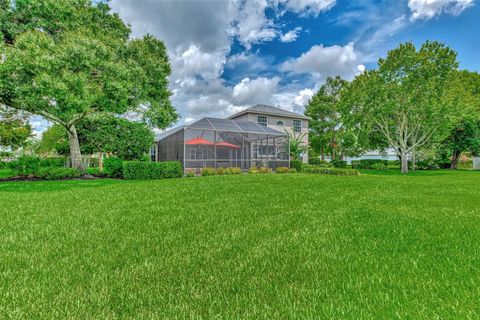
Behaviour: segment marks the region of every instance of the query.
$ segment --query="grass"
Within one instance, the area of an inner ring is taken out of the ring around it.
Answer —
[[[298,174],[221,176],[151,181],[92,180],[80,181],[0,183],[0,318],[38,319],[42,318],[107,319],[124,318],[147,319],[204,318],[227,319],[441,319],[479,319],[480,312],[480,172],[464,171],[432,171],[403,176],[370,171],[358,177],[348,177]]]

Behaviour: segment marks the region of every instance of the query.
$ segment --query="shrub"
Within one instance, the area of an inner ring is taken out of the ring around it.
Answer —
[[[183,176],[183,172],[182,168],[181,163],[176,161],[164,162],[154,162],[132,161],[125,161],[123,164],[123,179],[134,180],[156,179],[173,178],[178,178]]]
[[[337,160],[335,159],[331,161],[331,165],[332,164],[334,168],[345,168],[347,166],[347,162],[342,160]]]
[[[289,172],[289,168],[287,167],[277,167],[275,170],[276,173],[278,173],[282,174],[287,173]]]
[[[250,169],[249,167],[248,173],[251,174],[258,174],[259,172],[257,167],[251,167]]]
[[[80,177],[81,173],[78,169],[71,168],[57,167],[43,167],[45,168],[40,168],[36,176],[39,178],[47,180],[54,180],[71,179]]]
[[[9,163],[9,168],[13,171],[15,175],[20,176],[32,176],[36,175],[41,167],[41,159],[37,157],[31,156],[22,156],[14,161]]]
[[[376,163],[372,165],[371,164],[370,169],[380,170],[384,170],[388,169],[388,166],[383,163]]]
[[[297,173],[298,171],[294,168],[290,168],[288,171],[288,173]]]
[[[187,169],[185,173],[185,176],[188,177],[194,177],[196,176],[196,172],[195,169]]]
[[[207,168],[203,168],[200,170],[201,176],[212,176],[217,174],[216,169],[214,168],[205,167]]]
[[[116,178],[122,178],[123,176],[123,160],[117,157],[109,157],[104,160],[104,168],[105,172],[109,177]]]
[[[388,166],[389,162],[388,160],[376,159],[364,159],[360,160],[354,160],[350,163],[352,163],[352,168],[359,169],[371,169],[373,165],[377,164],[378,163],[385,164],[383,165]]]
[[[222,175],[229,174],[229,172],[228,168],[225,168],[221,167],[216,169],[216,174],[218,175]]]
[[[435,159],[425,159],[427,160],[417,161],[416,164],[416,169],[421,170],[435,170],[440,169],[440,167]]]
[[[321,174],[336,175],[355,176],[360,175],[360,172],[356,170],[351,169],[333,168],[325,168],[318,166],[309,166],[304,168],[304,173]]]
[[[258,171],[258,173],[264,174],[268,173],[272,173],[272,169],[271,169],[267,167],[261,167],[257,169]]]
[[[3,169],[8,168],[8,163],[3,161],[0,161],[0,169]]]
[[[54,167],[61,168],[65,167],[66,161],[67,163],[67,158],[65,157],[48,157],[50,158],[46,158],[42,159],[40,163],[41,167]]]
[[[290,168],[294,168],[299,172],[303,171],[302,170],[303,165],[304,166],[303,162],[300,160],[291,160],[290,163]]]
[[[237,167],[232,167],[228,168],[228,170],[229,174],[241,174],[242,172],[241,168]]]

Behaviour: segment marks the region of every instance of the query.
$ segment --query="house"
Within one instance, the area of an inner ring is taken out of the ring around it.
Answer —
[[[308,144],[309,117],[272,106],[259,104],[244,110],[229,117],[227,119],[250,121],[282,132],[286,132],[302,139],[303,144],[307,146]],[[308,163],[308,153],[305,152],[302,159],[304,163]]]
[[[151,150],[152,161],[180,161],[185,169],[195,169],[209,167],[217,168],[222,167],[239,167],[244,170],[254,166],[262,166],[274,169],[278,167],[289,167],[290,162],[288,136],[285,132],[276,130],[267,126],[261,125],[255,122],[243,120],[210,118],[206,117],[191,124],[181,126],[162,133],[157,136],[155,144]]]

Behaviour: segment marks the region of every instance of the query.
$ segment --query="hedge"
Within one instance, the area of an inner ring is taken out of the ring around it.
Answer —
[[[334,160],[331,161],[331,164],[334,166],[332,167],[339,168],[345,168],[347,165],[347,161],[339,160],[334,159]]]
[[[324,168],[324,167],[308,165],[309,166],[304,166],[303,171],[305,173],[320,174],[333,175],[352,176],[356,176],[360,175],[360,172],[356,170],[351,169],[329,168]]]
[[[290,163],[290,168],[295,168],[298,172],[302,171],[302,168],[304,164],[303,165],[303,161],[299,160],[291,160]]]
[[[389,162],[388,160],[378,159],[364,159],[362,160],[354,160],[351,162],[352,166],[352,168],[359,169],[371,169],[373,165],[378,164],[383,164],[386,166],[388,166]]]
[[[153,162],[131,161],[125,161],[123,164],[123,178],[129,180],[161,179],[168,178],[178,178],[183,176],[183,172],[182,167],[180,162],[173,161],[169,162]]]
[[[122,178],[123,176],[123,160],[117,157],[109,157],[104,160],[104,170],[107,175],[112,178]]]
[[[35,175],[39,178],[47,180],[56,180],[71,179],[80,177],[81,173],[78,169],[71,168],[51,167],[45,167],[39,169],[37,174]]]

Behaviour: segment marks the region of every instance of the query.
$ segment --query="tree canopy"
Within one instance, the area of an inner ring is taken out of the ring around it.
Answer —
[[[0,43],[0,51],[3,58],[0,67],[0,104],[42,116],[52,122],[64,127],[69,137],[69,145],[73,166],[82,169],[81,155],[76,126],[86,116],[102,113],[117,115],[128,113],[149,125],[165,128],[177,119],[178,115],[170,103],[167,78],[170,73],[170,67],[165,46],[161,41],[149,35],[139,39],[129,40],[130,30],[116,14],[112,14],[105,3],[93,3],[88,0],[41,0],[37,1],[17,0],[13,6],[10,1],[2,0],[0,4],[2,11],[0,18],[0,31],[4,39]]]
[[[23,146],[32,135],[32,129],[28,121],[27,117],[18,113],[13,110],[5,108],[0,106],[0,147],[8,147],[12,149],[16,149]]]
[[[426,41],[418,51],[412,43],[405,43],[390,51],[385,59],[380,59],[378,63],[378,69],[365,72],[354,79],[350,87],[348,103],[353,111],[357,116],[357,126],[381,133],[389,145],[397,151],[402,160],[402,172],[408,172],[407,155],[418,149],[426,146],[446,135],[459,116],[459,111],[445,102],[444,98],[451,78],[458,66],[455,52],[441,43]]]

